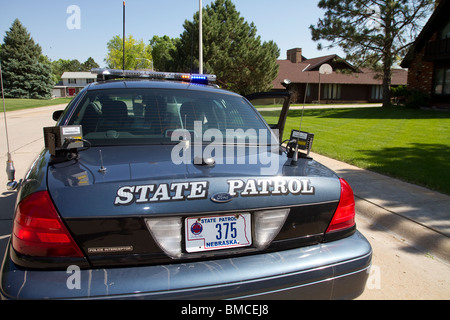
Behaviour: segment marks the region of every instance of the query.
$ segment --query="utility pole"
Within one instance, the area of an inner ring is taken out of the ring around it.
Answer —
[[[203,34],[202,21],[202,0],[199,0],[199,74],[203,74],[203,39],[202,32]]]
[[[123,73],[125,69],[125,1],[123,1]]]

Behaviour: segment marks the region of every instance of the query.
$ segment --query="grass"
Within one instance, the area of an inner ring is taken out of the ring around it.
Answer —
[[[62,104],[68,104],[73,98],[59,98],[50,100],[36,99],[11,99],[9,98],[5,100],[6,111],[12,111],[31,108],[47,106]],[[3,103],[0,110],[3,111]]]
[[[450,112],[445,112],[409,109],[399,107],[393,108],[376,108],[328,109],[305,110],[301,129],[315,134],[312,151],[357,166],[397,178],[435,190],[443,193],[450,194]],[[286,139],[292,129],[298,129],[300,122],[301,110],[291,110],[288,115],[284,136]],[[276,111],[260,111],[269,123],[276,123]]]

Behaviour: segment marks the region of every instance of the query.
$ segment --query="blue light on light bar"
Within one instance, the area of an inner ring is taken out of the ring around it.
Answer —
[[[207,77],[203,75],[192,75],[191,78],[193,80],[207,80]]]
[[[162,72],[151,71],[135,70],[122,70],[116,69],[96,68],[91,69],[91,73],[97,74],[101,78],[102,76],[104,81],[105,79],[120,78],[136,78],[159,79],[185,81],[198,84],[208,84],[216,81],[216,76],[208,74],[192,74],[184,73]]]
[[[191,75],[191,83],[204,84],[208,84],[209,81],[208,80],[207,76],[203,75]]]

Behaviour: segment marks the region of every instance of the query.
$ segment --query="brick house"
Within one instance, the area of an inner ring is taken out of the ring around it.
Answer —
[[[441,0],[439,4],[410,49],[404,60],[402,61],[401,66],[408,69],[408,89],[413,90],[417,90],[430,96],[430,106],[450,108],[450,6],[450,0]]]
[[[375,72],[366,68],[357,68],[335,54],[308,59],[303,56],[301,48],[295,48],[287,51],[287,60],[278,60],[279,70],[278,77],[272,82],[274,91],[285,89],[282,83],[285,79],[289,79],[291,83],[288,88],[293,94],[292,99],[294,103],[302,103],[305,98],[305,91],[306,91],[306,103],[349,103],[382,102],[382,81],[381,77],[377,77]],[[407,77],[407,71],[403,69],[394,69],[391,82],[392,86],[406,85]],[[319,68],[326,63],[332,67],[332,74],[319,74]]]

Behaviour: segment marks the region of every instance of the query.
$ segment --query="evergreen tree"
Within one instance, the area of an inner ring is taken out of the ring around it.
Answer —
[[[329,47],[338,46],[342,48],[347,55],[347,59],[358,65],[369,67],[381,73],[383,81],[383,106],[390,106],[390,88],[392,68],[396,59],[404,55],[417,34],[433,6],[434,0],[320,0],[318,6],[326,11],[324,18],[319,20],[316,26],[310,25],[313,40],[326,40],[332,42]]]
[[[150,41],[150,45],[152,49],[152,55],[154,63],[154,69],[160,71],[175,71],[173,66],[174,64],[173,57],[173,53],[176,48],[177,43],[179,40],[179,38],[175,38],[173,39],[165,35],[161,37],[155,35]]]
[[[247,94],[259,91],[265,91],[271,89],[273,80],[278,75],[278,66],[276,62],[279,55],[279,47],[272,41],[262,43],[260,36],[257,36],[257,29],[253,23],[248,24],[240,14],[231,0],[215,0],[211,5],[207,5],[203,12],[203,43],[204,73],[217,74],[217,83],[222,87],[243,94]],[[194,14],[193,21],[185,21],[184,26],[185,31],[181,35],[173,61],[177,64],[173,67],[178,71],[187,72],[197,71],[199,63],[198,58],[199,46],[198,42],[199,26],[199,13]]]
[[[81,70],[85,72],[89,72],[92,68],[98,68],[100,67],[98,63],[91,57],[89,57],[85,62],[81,64]]]
[[[34,98],[45,99],[50,98],[53,86],[53,82],[51,70],[51,66],[48,62],[42,55],[42,50],[40,46],[36,44],[26,29],[17,18],[13,23],[10,29],[6,34],[0,55],[0,59],[2,64],[5,97],[16,98]]]

